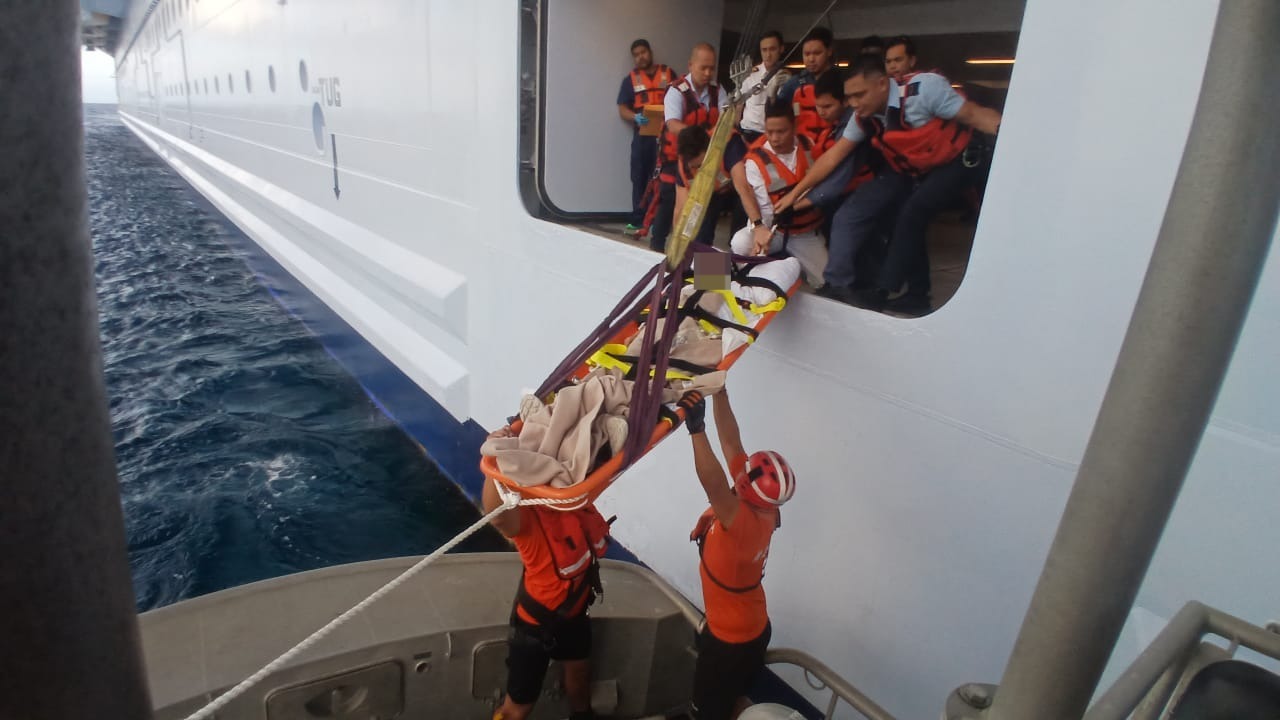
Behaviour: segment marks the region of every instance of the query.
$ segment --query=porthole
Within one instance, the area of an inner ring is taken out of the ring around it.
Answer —
[[[319,102],[314,103],[312,112],[314,141],[318,150],[324,151],[324,131],[325,123],[324,114]]]
[[[245,69],[245,89],[246,93],[251,93],[252,89],[250,71]]]
[[[273,66],[268,66],[268,79],[269,87],[270,91],[274,93],[276,89],[276,79]]]
[[[233,80],[233,76],[228,72],[228,90],[229,94],[234,94]]]
[[[304,60],[300,60],[299,65],[299,77],[301,88],[305,93],[309,88],[307,67]]]

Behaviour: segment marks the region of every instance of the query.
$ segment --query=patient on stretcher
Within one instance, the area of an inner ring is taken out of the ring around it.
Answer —
[[[625,444],[634,380],[627,375],[643,348],[645,325],[641,325],[620,343],[606,345],[592,358],[593,370],[553,394],[547,403],[532,395],[523,396],[519,415],[524,424],[518,436],[489,438],[481,447],[481,454],[494,457],[502,474],[523,486],[569,487],[583,481],[594,469],[620,451]],[[683,288],[680,306],[693,314],[683,313],[669,352],[669,370],[663,392],[663,403],[676,403],[688,390],[696,389],[709,396],[723,388],[725,371],[718,367],[727,355],[749,341],[753,326],[778,298],[778,291],[791,287],[799,276],[799,264],[794,258],[759,264],[724,292],[698,291],[691,285]],[[655,337],[660,335],[665,318],[656,319]]]

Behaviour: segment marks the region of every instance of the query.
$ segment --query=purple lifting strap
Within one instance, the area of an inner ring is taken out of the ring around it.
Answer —
[[[535,392],[540,399],[564,386],[576,370],[609,339],[618,333],[629,322],[639,319],[644,308],[649,308],[649,320],[663,316],[673,321],[663,322],[661,336],[657,338],[657,325],[646,321],[641,349],[633,370],[635,378],[628,419],[628,436],[623,450],[625,462],[620,472],[626,469],[643,455],[658,419],[669,361],[670,348],[679,325],[679,305],[683,279],[693,261],[695,244],[691,244],[679,266],[670,272],[665,270],[665,260],[652,267],[615,306],[606,318],[561,362]],[[769,257],[731,255],[733,263],[755,265],[774,259]],[[706,252],[709,248],[697,244],[697,250]],[[649,292],[644,291],[652,283]]]
[[[611,337],[642,310],[646,301],[636,301],[651,280],[660,275],[665,263],[661,262],[648,271],[642,278],[617,304],[604,321],[593,330],[551,373],[535,393],[540,399],[545,398],[547,394],[562,387],[576,369],[582,365],[607,339]],[[633,302],[638,303],[627,312],[620,312]]]
[[[635,368],[635,379],[630,406],[628,435],[624,450],[624,469],[632,464],[644,454],[654,427],[657,421],[665,387],[670,348],[679,324],[678,311],[682,279],[691,262],[692,253],[687,253],[679,266],[655,283],[651,296],[649,320],[646,324],[642,347]],[[661,337],[655,347],[656,324],[652,320],[666,316]]]

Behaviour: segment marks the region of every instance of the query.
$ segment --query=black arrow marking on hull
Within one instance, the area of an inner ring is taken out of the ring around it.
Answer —
[[[335,199],[339,198],[341,193],[339,184],[338,167],[338,158],[336,144],[336,134],[331,134],[331,143],[333,162],[333,190],[335,195]]]

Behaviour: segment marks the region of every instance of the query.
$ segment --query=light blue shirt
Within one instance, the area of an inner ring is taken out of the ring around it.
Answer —
[[[664,121],[675,120],[683,123],[684,115],[684,101],[680,92],[676,87],[679,83],[675,83],[668,90],[664,98]],[[690,77],[687,73],[682,79],[698,92],[698,99],[703,107],[709,110],[711,99],[710,90],[711,84],[703,88],[699,93],[694,86]],[[719,109],[723,111],[728,106],[728,94],[720,88],[718,103]]]
[[[912,127],[918,127],[936,118],[947,120],[953,119],[965,103],[965,99],[954,91],[947,79],[935,73],[920,73],[910,79],[907,88],[911,94],[907,99],[904,121]],[[849,122],[845,127],[842,137],[853,142],[860,142],[867,137],[856,117],[854,121]],[[902,96],[902,89],[894,79],[890,78],[888,108],[897,108],[901,106]],[[874,116],[881,121],[885,121],[885,113]]]

